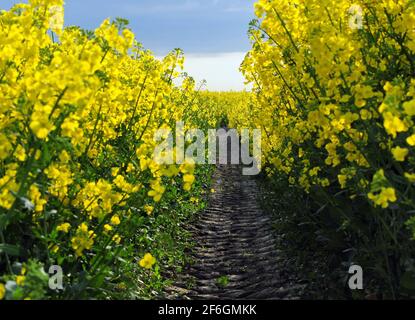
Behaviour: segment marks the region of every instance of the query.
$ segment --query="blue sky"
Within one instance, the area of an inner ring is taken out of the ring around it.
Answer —
[[[107,17],[122,17],[130,20],[130,27],[135,33],[137,38],[147,48],[151,50],[158,56],[163,56],[172,49],[179,48],[184,49],[189,66],[186,70],[198,80],[206,79],[210,90],[237,90],[243,88],[242,78],[237,70],[245,52],[249,50],[250,46],[247,34],[249,21],[253,18],[253,0],[112,0],[66,0],[65,9],[65,25],[77,25],[89,29],[94,29]],[[0,0],[0,9],[8,9],[15,3],[27,1],[11,0]]]

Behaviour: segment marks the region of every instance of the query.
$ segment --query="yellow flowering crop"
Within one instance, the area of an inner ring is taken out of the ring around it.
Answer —
[[[265,176],[286,181],[291,187],[314,200],[317,212],[311,223],[317,226],[327,215],[336,233],[355,233],[367,244],[373,235],[388,242],[381,248],[396,248],[408,226],[415,235],[412,215],[415,209],[415,7],[412,0],[337,0],[258,0],[254,8],[257,19],[252,22],[249,34],[252,45],[241,66],[241,70],[252,89],[248,92],[201,92],[192,78],[183,73],[184,56],[180,50],[174,50],[162,59],[156,58],[138,42],[124,20],[104,20],[97,29],[89,31],[76,27],[64,28],[63,0],[29,0],[28,4],[21,4],[0,13],[0,217],[2,242],[11,244],[0,277],[15,279],[20,286],[30,285],[29,276],[11,274],[11,264],[29,256],[45,263],[59,263],[71,270],[70,281],[77,283],[75,271],[85,271],[87,287],[110,277],[114,282],[118,276],[114,270],[136,259],[135,252],[145,252],[156,247],[160,266],[164,264],[163,241],[171,241],[163,232],[174,217],[172,229],[182,224],[182,200],[189,195],[194,206],[199,203],[194,193],[204,183],[197,183],[201,169],[191,160],[163,165],[153,156],[158,144],[153,138],[159,129],[175,131],[179,121],[184,123],[184,129],[217,127],[223,125],[239,129],[262,129],[262,160]],[[157,261],[149,252],[138,263],[143,269],[152,269]],[[382,252],[388,265],[393,256],[406,257],[402,252]],[[173,153],[176,161],[181,157],[177,141]],[[6,295],[4,285],[0,283],[0,300]],[[173,202],[172,213],[164,214]],[[19,241],[22,231],[25,235],[24,241]]]
[[[395,189],[391,188],[382,188],[381,192],[377,195],[372,194],[374,193],[369,193],[368,197],[369,197],[370,200],[374,201],[375,205],[380,206],[383,208],[387,208],[388,207],[390,203],[396,202],[397,200]]]
[[[7,243],[19,247],[23,241],[18,241],[23,230],[29,247],[20,251],[44,263],[61,263],[77,271],[86,270],[93,276],[105,273],[117,263],[128,260],[132,243],[145,249],[147,235],[136,235],[145,223],[151,232],[151,219],[147,217],[156,211],[156,204],[171,200],[169,191],[182,184],[185,191],[189,191],[197,178],[196,165],[192,163],[165,165],[157,163],[152,156],[156,147],[154,135],[160,128],[173,130],[178,121],[184,121],[186,130],[197,127],[204,128],[217,123],[216,116],[219,109],[199,108],[209,100],[200,95],[192,78],[182,74],[184,55],[178,48],[162,59],[155,58],[151,52],[143,48],[123,19],[106,20],[95,30],[87,31],[77,27],[64,28],[63,0],[31,0],[26,4],[19,4],[8,11],[0,12],[0,216],[8,218],[0,219]],[[156,261],[145,256],[145,267],[152,266]],[[120,251],[118,244],[125,240],[128,250]],[[10,270],[0,269],[0,277],[8,274]],[[8,258],[19,263],[20,257]],[[122,254],[126,260],[116,260]]]
[[[96,235],[92,230],[88,230],[88,226],[84,223],[82,223],[78,228],[76,232],[76,236],[71,239],[72,247],[78,257],[82,256],[84,250],[90,250],[92,247],[94,243],[94,239]]]
[[[121,222],[121,221],[118,215],[114,215],[111,219],[111,224],[115,226],[120,224]]]
[[[149,205],[145,205],[144,207],[144,211],[148,214],[146,215],[151,215],[153,213],[154,209],[154,207]]]
[[[309,192],[319,187],[329,193],[336,189],[347,191],[350,195],[363,194],[370,203],[383,208],[390,208],[391,203],[402,205],[402,210],[413,210],[415,204],[412,192],[405,192],[407,186],[396,181],[412,183],[411,176],[415,172],[414,163],[415,69],[415,6],[408,0],[386,1],[328,1],[306,0],[294,1],[260,0],[255,3],[255,10],[258,20],[251,24],[250,35],[253,45],[240,68],[253,87],[250,97],[227,113],[231,127],[246,128],[261,128],[263,133],[263,163],[267,164],[265,170],[269,176],[282,172],[293,186],[299,186]],[[357,6],[362,9],[362,25],[356,26],[349,9]],[[382,169],[385,174],[382,185],[373,187],[375,173]],[[379,35],[372,39],[373,32]],[[402,35],[402,40],[396,40]]]
[[[66,233],[68,233],[71,227],[72,226],[68,223],[64,223],[56,227],[56,230],[59,231]]]
[[[151,269],[156,262],[156,260],[150,253],[146,253],[143,258],[139,261],[139,265],[143,268],[147,269]]]
[[[354,248],[353,260],[368,260],[379,269],[378,277],[389,283],[391,292],[396,292],[403,283],[391,270],[391,265],[399,266],[397,270],[407,270],[403,258],[381,260],[375,255],[380,252],[390,257],[413,257],[413,247],[407,234],[408,228],[415,239],[415,184],[415,6],[412,0],[381,0],[377,1],[357,0],[258,0],[255,4],[256,20],[252,21],[249,34],[252,46],[240,68],[253,90],[243,102],[235,105],[226,113],[230,127],[262,129],[262,159],[264,173],[272,179],[289,184],[292,194],[301,189],[312,211],[317,213],[308,215],[297,212],[291,222],[295,225],[300,221],[307,224],[320,226],[319,233],[327,235],[336,247],[338,237],[343,237],[343,245]],[[409,258],[405,263],[412,266]]]

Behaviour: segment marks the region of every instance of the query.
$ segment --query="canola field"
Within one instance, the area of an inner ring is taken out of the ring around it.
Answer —
[[[174,50],[162,60],[156,59],[150,51],[142,47],[123,19],[105,20],[97,30],[90,31],[75,27],[63,28],[63,2],[59,0],[31,0],[0,13],[0,299],[144,299],[159,297],[173,274],[180,273],[188,262],[186,252],[192,245],[186,226],[207,204],[211,193],[210,178],[215,166],[197,164],[189,160],[179,164],[161,165],[152,156],[157,145],[153,137],[159,129],[175,130],[178,122],[183,122],[186,129],[198,128],[204,131],[222,126],[240,129],[262,129],[262,178],[299,196],[309,209],[287,217],[297,224],[310,225],[310,237],[319,237],[320,244],[333,254],[345,254],[344,261],[356,261],[371,270],[368,285],[392,298],[414,295],[415,285],[415,53],[415,3],[411,0],[258,0],[254,8],[257,19],[247,26],[252,46],[241,66],[241,70],[251,88],[243,92],[206,92],[189,76],[182,74],[186,56],[179,50]],[[49,266],[60,266],[64,271],[65,289],[49,290]]]

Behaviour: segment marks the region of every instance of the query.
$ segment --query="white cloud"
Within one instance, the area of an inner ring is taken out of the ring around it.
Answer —
[[[207,89],[211,91],[227,91],[232,90],[236,91],[245,89],[243,75],[239,72],[239,68],[244,58],[246,53],[240,52],[235,52],[231,53],[205,54],[191,54],[185,55],[186,59],[185,64],[185,71],[198,82],[205,80],[207,81]]]

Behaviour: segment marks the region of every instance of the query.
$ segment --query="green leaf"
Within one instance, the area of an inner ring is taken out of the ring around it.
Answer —
[[[222,287],[226,287],[229,283],[229,277],[225,275],[226,276],[222,276],[217,279],[217,284]]]
[[[22,251],[20,247],[15,245],[5,244],[0,244],[0,253],[4,253],[13,256],[20,256],[22,253]]]
[[[0,217],[0,231],[1,231],[5,230],[9,222],[9,219],[7,215],[5,214],[1,214]]]

